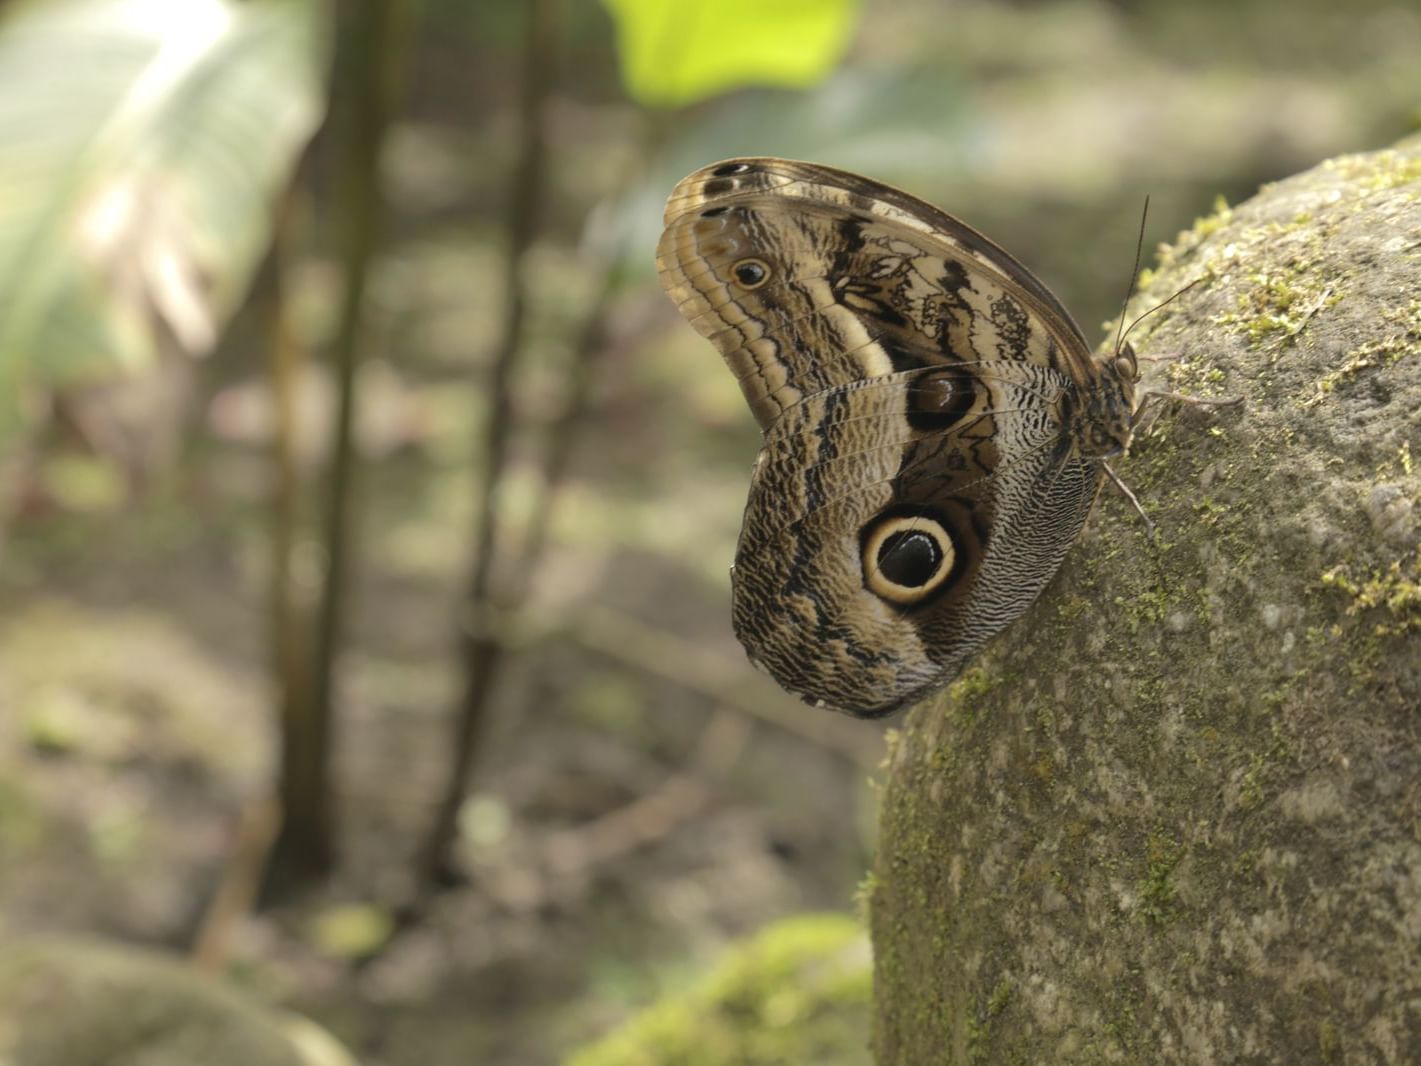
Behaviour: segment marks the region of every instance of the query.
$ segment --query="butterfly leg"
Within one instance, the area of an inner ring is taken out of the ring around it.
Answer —
[[[1107,463],[1101,463],[1104,471],[1119,491],[1128,499],[1145,523],[1147,534],[1152,540],[1155,535],[1156,527],[1142,506],[1134,493]]]
[[[1240,405],[1245,401],[1242,396],[1216,399],[1196,397],[1174,392],[1152,391],[1144,393],[1131,421],[1132,432],[1138,429],[1150,412],[1152,404],[1156,406],[1165,401],[1174,401],[1192,405],[1223,407]],[[1104,471],[1119,491],[1128,499],[1145,523],[1148,535],[1153,539],[1156,527],[1133,492],[1107,463],[1102,463]]]
[[[1143,393],[1133,415],[1131,425],[1133,430],[1138,429],[1147,417],[1151,403],[1157,404],[1166,401],[1173,401],[1195,406],[1204,406],[1225,407],[1241,405],[1245,398],[1241,396],[1222,398],[1205,398],[1169,391],[1149,391]]]

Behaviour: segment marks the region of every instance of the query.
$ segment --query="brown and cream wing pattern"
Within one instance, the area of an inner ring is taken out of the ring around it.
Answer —
[[[743,159],[712,165],[684,179],[671,194],[657,260],[663,285],[691,324],[716,345],[737,377],[764,435],[736,554],[732,615],[737,633],[753,659],[803,698],[862,715],[885,714],[951,678],[969,655],[1027,606],[1056,569],[1087,515],[1100,481],[1099,464],[1075,455],[1066,425],[1096,370],[1079,329],[1047,289],[1009,255],[966,225],[909,196],[832,168],[772,159]]]
[[[809,391],[919,365],[993,358],[1028,359],[1052,366],[1077,382],[1089,375],[1090,353],[1081,331],[1055,297],[1009,254],[965,224],[923,202],[842,170],[785,160],[757,158],[710,165],[680,181],[668,200],[657,262],[662,284],[694,327],[716,345],[739,378],[761,427]]]

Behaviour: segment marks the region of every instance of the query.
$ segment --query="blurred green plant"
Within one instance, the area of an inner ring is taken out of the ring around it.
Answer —
[[[328,957],[340,959],[358,959],[374,952],[388,939],[394,930],[394,921],[388,911],[374,904],[352,902],[333,905],[322,910],[313,917],[306,930],[309,941]]]
[[[839,914],[805,914],[773,924],[734,950],[691,990],[655,1004],[599,1042],[571,1055],[564,1066],[708,1066],[731,1063],[753,1066],[790,1063],[830,1066],[864,1063],[870,1026],[871,960],[866,934],[855,920]]]
[[[0,13],[0,441],[16,432],[50,387],[146,365],[166,350],[198,356],[210,350],[244,294],[269,241],[272,205],[323,112],[325,4],[316,0],[182,0],[26,0]]]
[[[604,0],[615,21],[623,84],[632,98],[646,106],[680,106],[747,85],[771,85],[802,89],[819,83],[835,67],[850,42],[858,18],[859,0],[681,0]]]

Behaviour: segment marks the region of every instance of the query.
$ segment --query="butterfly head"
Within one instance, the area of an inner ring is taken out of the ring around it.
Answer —
[[[1077,455],[1092,459],[1108,459],[1126,452],[1132,436],[1138,363],[1134,350],[1128,343],[1122,343],[1113,356],[1101,360],[1096,364],[1097,376],[1091,387],[1083,392],[1084,400],[1069,421]]]

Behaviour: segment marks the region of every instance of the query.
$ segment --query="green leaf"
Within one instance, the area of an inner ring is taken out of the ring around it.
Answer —
[[[725,91],[749,85],[769,85],[800,88],[819,83],[833,68],[848,45],[857,20],[859,0],[604,0],[615,20],[624,85],[635,100],[650,107],[688,104]]]
[[[181,0],[33,0],[8,7],[0,22],[0,441],[17,416],[49,386],[115,370],[145,366],[162,350],[204,354],[242,298],[269,239],[271,207],[322,112],[324,4],[311,0]]]

